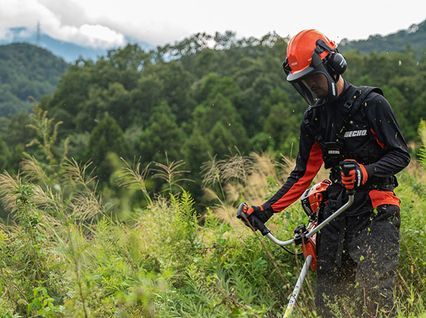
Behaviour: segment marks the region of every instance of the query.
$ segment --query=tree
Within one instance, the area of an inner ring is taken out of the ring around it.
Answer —
[[[182,153],[181,151],[184,140],[184,134],[177,124],[176,119],[169,106],[165,101],[155,108],[147,126],[141,135],[140,142],[138,149],[138,153],[144,161],[154,161],[163,162],[167,154],[167,156],[170,161],[177,161],[182,159]]]
[[[115,120],[107,112],[103,118],[93,130],[91,133],[88,152],[89,152],[89,159],[93,161],[97,168],[97,174],[101,181],[107,181],[112,171],[107,159],[107,155],[109,152],[113,152],[120,156],[124,156],[127,155],[128,148],[122,130]]]
[[[9,166],[9,162],[11,158],[11,154],[9,149],[7,145],[3,139],[1,137],[0,140],[0,170],[2,171]]]
[[[210,157],[213,152],[212,146],[207,139],[197,127],[192,132],[192,133],[185,141],[183,147],[183,155],[189,171],[191,178],[194,182],[189,183],[187,186],[188,190],[197,198],[202,196],[202,177],[201,170],[202,164],[208,161]]]
[[[285,153],[285,155],[289,155],[293,147],[295,146],[291,144],[298,140],[298,133],[299,119],[294,114],[290,107],[285,105],[281,103],[273,105],[269,114],[264,123],[263,131],[272,137],[275,143],[275,149]]]
[[[148,74],[152,74],[153,71],[160,80],[161,80],[163,89],[162,96],[169,106],[172,112],[176,118],[176,122],[179,124],[187,120],[190,116],[195,103],[190,96],[190,92],[191,86],[194,80],[191,73],[185,70],[179,61],[172,61],[174,62],[158,64],[154,67],[147,70]]]
[[[159,78],[157,74],[153,73],[154,74],[143,74],[139,79],[136,88],[130,92],[130,118],[133,118],[132,122],[135,123],[141,118],[147,120],[151,115],[155,106],[160,105],[163,100],[164,102],[163,91],[164,89],[162,79]]]
[[[241,93],[240,89],[236,83],[231,77],[225,76],[221,76],[216,73],[209,73],[203,77],[200,81],[195,84],[193,89],[194,91],[194,96],[197,102],[202,102],[206,100],[211,96],[216,96],[214,95],[220,94],[229,99],[233,102],[237,101],[238,97]]]
[[[72,131],[76,128],[74,121],[69,121],[67,114],[71,114],[76,117],[80,111],[84,110],[83,105],[88,99],[89,93],[92,86],[92,74],[94,66],[92,61],[77,60],[74,65],[70,66],[59,82],[55,93],[47,105],[43,105],[49,112],[50,115],[63,122],[63,127],[64,133]],[[66,117],[62,119],[61,115],[66,115]]]
[[[76,118],[75,121],[77,125],[77,129],[82,132],[91,130],[95,122],[101,119],[104,113],[106,112],[115,119],[122,129],[126,128],[132,120],[129,116],[131,109],[130,97],[129,92],[125,89],[121,83],[115,82],[111,82],[106,89],[97,86],[92,88],[89,93],[89,98],[84,102],[82,107],[84,110],[79,113]]]
[[[214,153],[220,155],[218,156],[223,157],[227,154],[234,153],[239,150],[238,146],[240,145],[239,141],[232,131],[229,127],[225,127],[223,122],[217,122],[207,136]]]
[[[204,103],[198,106],[194,111],[193,117],[194,123],[194,129],[201,132],[201,133],[209,142],[212,148],[213,155],[217,154],[219,157],[223,157],[231,152],[238,150],[244,153],[248,150],[249,143],[246,132],[241,119],[230,100],[221,95],[220,93],[215,96],[211,97]]]
[[[203,135],[201,131],[197,128],[195,128],[190,136],[185,140],[183,147],[183,153],[185,161],[190,169],[191,175],[198,177],[201,170],[201,167],[204,162],[208,161],[211,154],[213,150],[209,142]]]

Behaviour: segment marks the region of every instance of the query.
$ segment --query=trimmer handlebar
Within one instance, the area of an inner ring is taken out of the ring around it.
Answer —
[[[336,211],[329,216],[329,217],[309,231],[307,230],[305,226],[300,226],[296,228],[294,238],[286,241],[281,241],[274,237],[266,225],[253,214],[249,215],[247,213],[249,208],[246,203],[241,203],[238,208],[236,217],[240,219],[254,231],[259,230],[265,236],[275,243],[283,247],[294,243],[298,244],[302,244],[302,250],[305,257],[305,262],[296,284],[294,288],[284,315],[284,318],[290,317],[293,310],[302,285],[306,275],[307,275],[309,267],[315,272],[317,264],[317,259],[315,250],[316,248],[314,240],[312,236],[349,208],[354,203],[354,190],[348,192],[348,201]],[[351,168],[349,165],[342,165],[342,171],[346,174]]]
[[[249,216],[244,212],[248,210],[248,205],[245,203],[241,203],[238,208],[237,213],[237,218],[239,218],[254,231],[259,230],[263,236],[266,236],[272,241],[276,244],[282,246],[286,246],[292,244],[300,238],[296,237],[286,241],[282,241],[273,236],[272,234],[265,224],[254,215]],[[319,224],[312,230],[304,234],[304,238],[309,238],[319,231],[337,217],[349,208],[353,204],[354,200],[354,194],[353,190],[350,194],[348,191],[348,201],[336,211],[329,216],[329,217]],[[250,216],[251,222],[248,220]]]

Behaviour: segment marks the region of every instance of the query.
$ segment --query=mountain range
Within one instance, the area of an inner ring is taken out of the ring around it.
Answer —
[[[97,49],[57,40],[40,32],[33,32],[24,28],[15,28],[10,30],[8,39],[0,40],[0,116],[10,116],[22,109],[31,109],[31,100],[38,100],[41,96],[51,94],[68,66],[80,57],[95,60],[100,56],[106,55],[107,49]],[[343,52],[351,50],[357,50],[363,53],[401,51],[409,48],[414,51],[420,59],[425,58],[426,38],[426,20],[418,24],[414,24],[407,29],[386,36],[374,35],[365,40],[350,41],[344,38],[339,45],[339,49]],[[127,39],[131,43],[137,43],[146,50],[154,49],[153,45],[143,42],[138,42]]]
[[[418,56],[424,55],[426,44],[426,19],[422,23],[412,25],[407,29],[403,30],[384,36],[376,34],[362,40],[353,40],[343,39],[339,44],[339,48],[342,52],[350,50],[357,50],[361,52],[369,53],[375,51],[402,51],[408,47],[414,50]],[[81,57],[85,59],[91,59],[95,60],[100,56],[106,55],[108,49],[91,47],[63,41],[54,38],[42,32],[21,27],[11,28],[7,31],[8,36],[4,39],[0,39],[0,45],[15,43],[29,43],[46,49],[52,52],[53,54],[62,58],[67,62],[72,62]],[[156,48],[152,44],[132,38],[126,37],[126,43],[135,43],[144,49],[148,50]]]
[[[0,44],[23,43],[29,43],[46,49],[50,51],[54,54],[62,58],[67,62],[72,62],[81,57],[85,59],[93,59],[95,60],[100,56],[106,55],[108,49],[79,45],[74,43],[62,41],[54,38],[42,32],[39,32],[22,27],[18,27],[16,28],[10,28],[7,33],[7,37],[3,39],[0,39]],[[126,36],[126,43],[135,43],[145,49],[153,49],[154,46],[146,42],[140,41]]]
[[[350,50],[355,50],[366,53],[375,52],[402,51],[410,47],[414,51],[415,51],[418,57],[425,55],[426,41],[426,19],[424,21],[418,24],[413,24],[407,29],[403,30],[384,36],[378,34],[369,36],[367,39],[361,40],[355,40],[351,41],[347,39],[343,39],[339,44],[339,48],[342,52]]]

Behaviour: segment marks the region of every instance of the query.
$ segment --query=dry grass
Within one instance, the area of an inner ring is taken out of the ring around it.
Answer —
[[[221,172],[215,156],[208,161],[202,164],[201,168],[203,177],[202,183],[204,187],[209,187],[221,182]]]
[[[251,174],[253,167],[252,160],[248,157],[242,156],[238,154],[227,158],[229,159],[221,160],[218,163],[218,167],[221,173],[221,180],[226,183],[229,182],[236,182],[244,184],[247,176]]]
[[[27,180],[36,182],[37,181],[47,184],[49,178],[48,177],[43,168],[41,164],[35,157],[31,156],[28,155],[20,164],[21,169],[20,170],[22,174]]]
[[[32,186],[32,202],[39,208],[43,210],[52,210],[59,211],[63,209],[63,205],[61,204],[61,200],[52,192],[51,188],[48,187],[45,189],[39,185],[36,184]]]
[[[80,185],[87,189],[92,188],[90,187],[96,188],[96,177],[93,176],[94,169],[91,162],[88,162],[81,165],[73,158],[65,160],[63,167],[63,176],[66,182],[69,181],[76,184]]]
[[[101,214],[103,213],[103,208],[101,198],[97,196],[93,193],[89,192],[90,193],[82,193],[75,196],[72,201],[70,205],[71,211],[72,216],[77,220],[82,221],[92,221]]]
[[[5,173],[0,174],[0,197],[2,197],[2,201],[6,209],[7,210],[13,212],[17,211],[17,203],[19,195],[19,190],[22,184],[22,181],[19,175],[14,178],[7,172],[3,172]]]
[[[220,199],[221,202],[234,203],[238,201],[245,200],[254,205],[262,204],[265,200],[285,182],[287,177],[293,169],[295,165],[295,160],[282,156],[280,162],[275,162],[267,153],[259,154],[254,153],[247,157],[235,155],[224,160],[217,160],[214,158],[203,165],[204,178],[203,182],[206,198],[214,200]],[[323,167],[317,175],[313,182],[320,182],[328,177],[328,172]],[[218,190],[214,191],[215,185]]]
[[[150,170],[150,163],[143,168],[140,160],[138,160],[132,164],[121,158],[123,165],[123,167],[118,171],[118,175],[116,181],[119,186],[125,188],[141,191],[150,205],[152,204],[152,199],[148,192],[147,187],[147,180]]]
[[[168,157],[165,164],[157,162],[154,162],[155,167],[153,170],[154,174],[153,177],[163,180],[168,186],[170,191],[176,187],[182,191],[184,190],[180,183],[187,182],[194,182],[190,179],[183,176],[189,173],[189,171],[181,168],[185,165],[185,162],[181,160],[177,161],[173,161],[169,162]]]

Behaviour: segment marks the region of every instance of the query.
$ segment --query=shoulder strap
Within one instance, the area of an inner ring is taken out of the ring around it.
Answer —
[[[310,133],[314,136],[316,135],[317,124],[319,120],[319,116],[320,112],[318,108],[318,107],[309,106],[304,115],[304,123]]]
[[[345,102],[344,106],[344,110],[345,118],[341,127],[341,128],[336,135],[337,139],[342,139],[344,133],[346,129],[346,126],[350,119],[352,115],[358,111],[362,105],[367,106],[366,104],[363,104],[364,101],[370,93],[375,92],[381,95],[383,95],[382,89],[375,87],[365,86],[361,86],[356,88],[352,96],[349,100]]]

